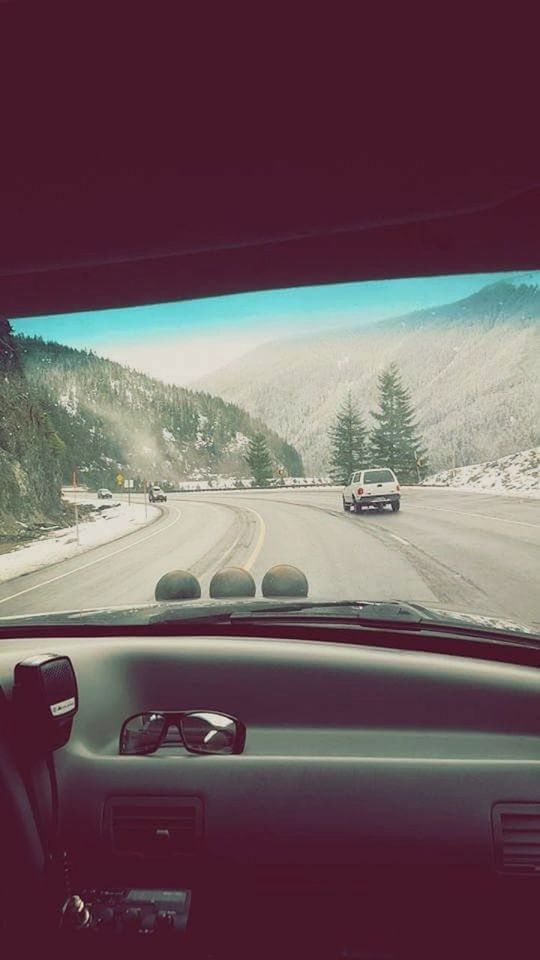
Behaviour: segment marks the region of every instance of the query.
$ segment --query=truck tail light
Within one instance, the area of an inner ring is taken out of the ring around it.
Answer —
[[[400,490],[400,485],[398,484],[396,484],[396,491],[399,492]]]
[[[359,487],[357,490],[357,493],[359,496],[363,495],[364,491],[364,489],[363,487]]]

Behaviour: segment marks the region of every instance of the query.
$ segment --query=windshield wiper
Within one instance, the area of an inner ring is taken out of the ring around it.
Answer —
[[[259,628],[266,633],[274,628],[306,631],[312,625],[332,638],[332,627],[337,638],[337,632],[366,630],[373,638],[376,631],[405,636],[420,635],[437,637],[441,640],[453,637],[479,644],[486,643],[527,647],[536,651],[540,648],[540,636],[533,628],[509,621],[439,610],[404,601],[310,600],[302,598],[255,600],[251,598],[216,602],[200,601],[166,602],[119,608],[98,608],[86,611],[68,611],[63,614],[48,614],[0,618],[0,635],[29,635],[51,627],[87,633],[94,630],[118,632],[129,630],[138,635],[154,631],[177,632],[182,635],[217,630],[232,633],[236,625],[239,632],[245,634],[247,628]]]
[[[392,619],[403,619],[409,622],[421,622],[424,618],[424,612],[421,607],[398,601],[382,602],[366,602],[347,600],[325,601],[310,601],[301,599],[297,601],[262,601],[246,603],[233,603],[227,608],[212,613],[207,607],[201,610],[200,615],[194,614],[193,609],[174,604],[174,609],[167,609],[151,616],[148,623],[164,623],[185,620],[192,622],[226,622],[279,618],[285,615],[307,613],[310,619],[350,619],[362,618],[383,620]]]
[[[150,617],[149,624],[173,625],[181,622],[184,628],[191,624],[199,627],[206,625],[259,625],[288,621],[294,624],[302,622],[330,626],[334,624],[395,630],[400,632],[409,630],[439,632],[446,635],[451,634],[478,641],[491,639],[503,643],[540,648],[540,638],[535,634],[507,624],[498,626],[468,620],[465,614],[462,621],[458,616],[436,611],[418,604],[400,601],[311,601],[300,599],[288,601],[268,601],[234,602],[214,613],[207,607],[201,607],[200,615],[192,609],[175,604],[173,609],[165,609]]]
[[[244,619],[255,616],[259,618],[271,618],[290,613],[302,613],[307,610],[310,619],[316,619],[379,620],[383,621],[394,620],[404,621],[408,623],[421,623],[424,618],[423,612],[413,604],[404,603],[397,601],[380,602],[335,601],[331,602],[320,602],[300,603],[294,606],[285,605],[276,609],[258,611],[254,613],[240,612],[233,615],[234,619]]]

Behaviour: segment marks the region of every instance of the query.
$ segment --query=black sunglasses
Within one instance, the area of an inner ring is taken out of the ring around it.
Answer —
[[[238,754],[243,751],[246,737],[246,726],[235,717],[226,714],[209,711],[185,711],[181,712],[161,711],[151,711],[130,716],[123,724],[120,735],[119,753],[125,755],[150,755],[163,746],[183,745],[188,752],[199,754],[219,754],[223,755]]]

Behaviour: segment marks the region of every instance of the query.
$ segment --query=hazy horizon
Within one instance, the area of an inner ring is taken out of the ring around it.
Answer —
[[[462,299],[499,280],[540,283],[540,270],[499,273],[400,279],[303,287],[239,294],[162,304],[11,320],[14,332],[55,341],[74,348],[92,350],[101,356],[121,363],[165,382],[186,386],[221,369],[263,343],[301,334],[364,326],[392,317]]]

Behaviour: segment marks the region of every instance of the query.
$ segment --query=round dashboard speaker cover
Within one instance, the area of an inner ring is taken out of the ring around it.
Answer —
[[[266,573],[262,582],[262,593],[264,597],[308,597],[308,582],[304,573],[298,568],[292,565],[280,564],[270,568]]]
[[[155,601],[191,600],[201,598],[201,589],[200,584],[196,577],[187,571],[179,570],[174,570],[162,576],[158,582],[155,589]]]
[[[254,597],[256,593],[256,585],[254,580],[250,573],[243,568],[232,566],[216,572],[212,578],[209,588],[209,593],[211,598],[225,598]]]

